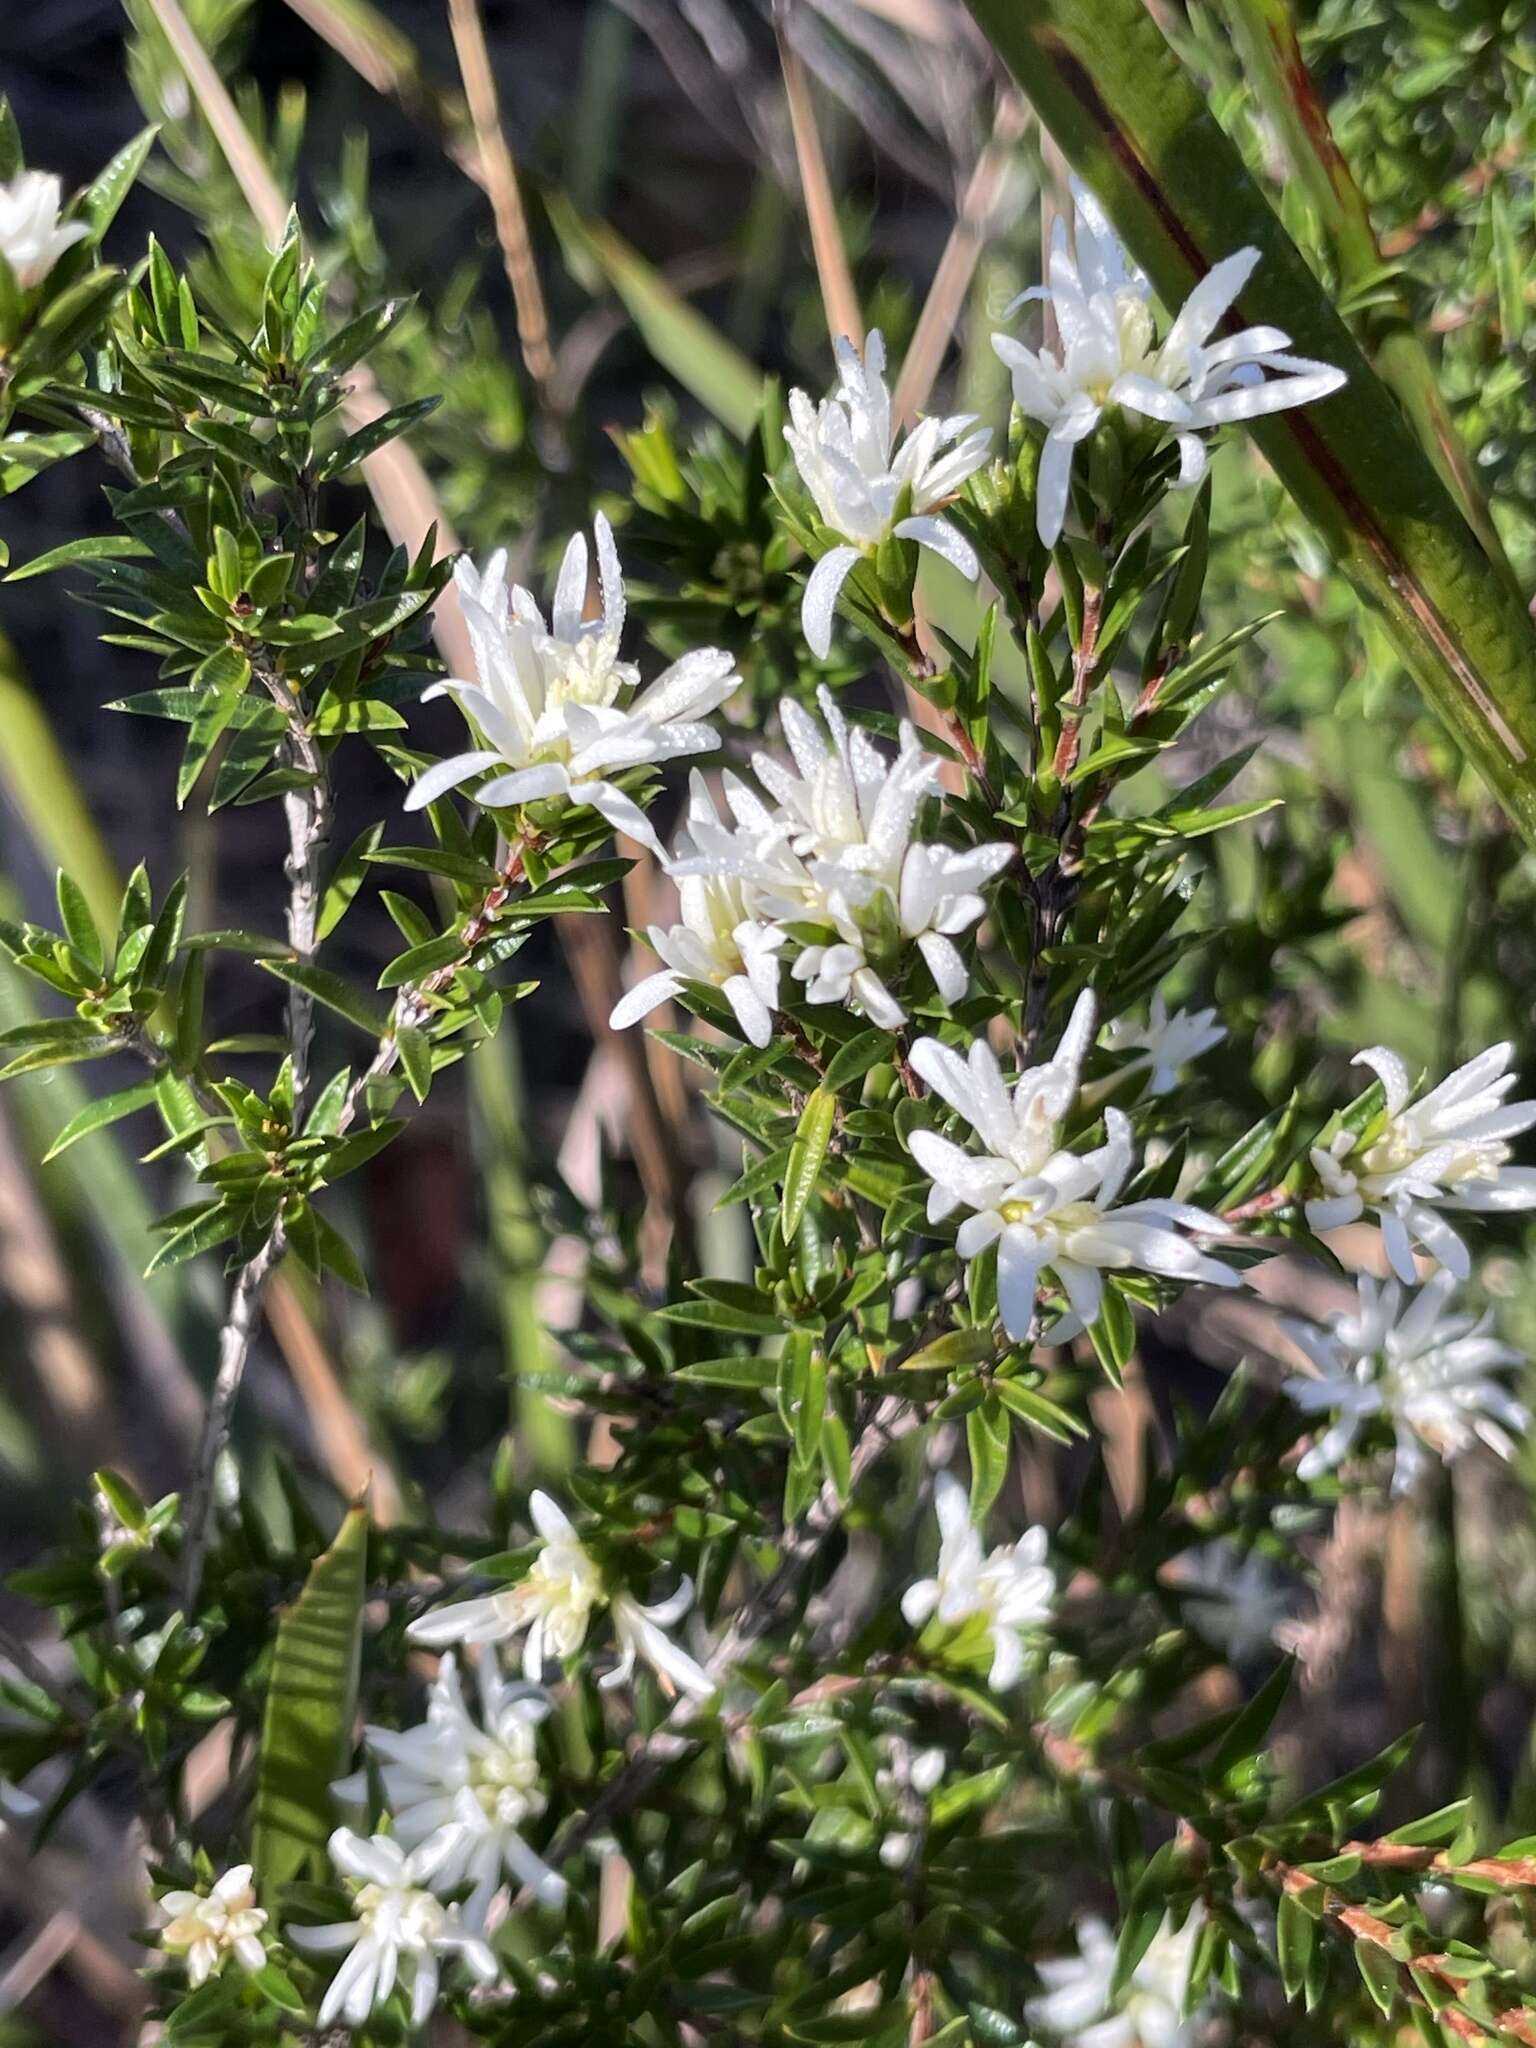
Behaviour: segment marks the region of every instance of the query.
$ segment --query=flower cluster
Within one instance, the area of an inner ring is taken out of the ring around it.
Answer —
[[[1447,1313],[1457,1277],[1443,1268],[1410,1299],[1396,1281],[1381,1285],[1366,1275],[1359,1278],[1357,1311],[1335,1316],[1326,1328],[1300,1321],[1287,1322],[1286,1329],[1315,1366],[1318,1377],[1288,1380],[1286,1390],[1307,1414],[1333,1413],[1336,1418],[1297,1466],[1305,1480],[1336,1469],[1352,1450],[1363,1428],[1377,1417],[1391,1425],[1395,1436],[1394,1492],[1409,1491],[1426,1467],[1426,1450],[1447,1461],[1481,1442],[1507,1461],[1532,1417],[1495,1376],[1522,1364],[1521,1355],[1491,1334],[1492,1314]]]
[[[693,1590],[687,1578],[669,1599],[647,1607],[626,1592],[611,1592],[566,1514],[546,1492],[534,1491],[529,1508],[542,1542],[537,1556],[522,1580],[500,1591],[438,1609],[410,1625],[413,1640],[438,1650],[454,1644],[492,1645],[524,1636],[523,1667],[526,1680],[536,1685],[548,1661],[574,1656],[585,1640],[592,1612],[607,1605],[620,1652],[619,1664],[598,1681],[606,1689],[628,1681],[639,1658],[648,1663],[666,1688],[705,1700],[717,1691],[716,1681],[665,1632],[691,1606]]]
[[[836,340],[838,388],[818,405],[800,388],[789,393],[791,423],[784,436],[823,525],[839,541],[820,556],[808,580],[802,607],[802,629],[813,653],[824,660],[829,652],[833,613],[844,582],[860,560],[873,558],[887,539],[908,540],[940,556],[974,580],[979,566],[972,546],[951,523],[934,514],[987,459],[991,435],[968,415],[924,419],[895,449],[890,394],[884,379],[885,353],[881,333],[871,332],[862,358],[846,336]]]
[[[256,1903],[252,1864],[234,1865],[205,1892],[172,1889],[161,1896],[159,1905],[170,1917],[159,1938],[163,1951],[184,1961],[189,1983],[194,1990],[220,1973],[231,1957],[248,1973],[262,1968],[267,1957],[263,1934],[268,1916]]]
[[[566,1894],[565,1882],[528,1845],[522,1831],[547,1809],[537,1750],[537,1730],[550,1712],[549,1698],[535,1686],[508,1683],[492,1652],[483,1652],[477,1663],[479,1718],[468,1709],[455,1657],[445,1656],[430,1690],[426,1720],[403,1732],[372,1726],[364,1729],[364,1744],[375,1761],[396,1837],[410,1853],[421,1852],[420,1864],[434,1891],[449,1895],[469,1885],[462,1916],[473,1930],[484,1931],[490,1905],[506,1871],[544,1903],[559,1904]],[[367,1771],[360,1771],[332,1788],[344,1803],[366,1804],[369,1790]]]
[[[363,1838],[344,1826],[330,1838],[331,1861],[355,1888],[354,1920],[320,1928],[290,1927],[293,1944],[316,1954],[347,1952],[322,2001],[319,2026],[338,2016],[356,2026],[391,1996],[397,1980],[409,1983],[413,2025],[420,2025],[437,1997],[440,1957],[457,1955],[480,1983],[495,1982],[500,1970],[485,1940],[494,1899],[508,1877],[546,1905],[562,1904],[568,1887],[526,1838],[548,1808],[536,1740],[551,1703],[538,1684],[548,1661],[573,1656],[583,1645],[594,1610],[609,1607],[620,1652],[619,1664],[598,1681],[606,1689],[628,1680],[642,1657],[669,1689],[700,1700],[715,1693],[715,1680],[665,1633],[692,1602],[687,1580],[668,1601],[646,1607],[627,1593],[611,1592],[567,1516],[547,1494],[535,1491],[529,1504],[542,1543],[523,1580],[495,1594],[443,1608],[417,1620],[408,1633],[433,1649],[460,1643],[477,1646],[477,1714],[467,1700],[455,1655],[445,1656],[429,1692],[426,1719],[403,1732],[370,1724],[363,1737],[387,1806],[392,1831]],[[365,1807],[371,1790],[366,1768],[336,1782],[332,1790],[344,1805]],[[522,1635],[524,1682],[510,1682],[500,1667],[496,1646]]]
[[[531,593],[518,584],[507,590],[508,552],[497,550],[481,572],[465,557],[456,567],[455,580],[475,659],[475,679],[447,678],[422,694],[454,696],[482,744],[438,762],[418,775],[406,800],[407,809],[420,809],[448,791],[487,776],[474,791],[477,802],[496,807],[555,800],[596,810],[610,825],[658,853],[661,849],[641,807],[612,779],[624,771],[712,750],[718,735],[705,720],[741,682],[730,654],[709,647],[684,654],[638,694],[639,669],[619,656],[626,609],[622,574],[609,522],[599,512],[594,523],[601,610],[596,617],[586,617],[589,557],[585,535],[574,534],[564,554],[548,622]]]
[[[912,1133],[911,1154],[933,1182],[928,1201],[929,1220],[941,1222],[962,1207],[972,1212],[958,1227],[957,1248],[967,1262],[996,1244],[998,1303],[1006,1331],[1018,1342],[1032,1333],[1040,1276],[1049,1275],[1065,1293],[1069,1307],[1046,1335],[1058,1344],[1096,1321],[1102,1305],[1104,1271],[1135,1269],[1187,1282],[1234,1285],[1239,1275],[1197,1248],[1185,1233],[1223,1233],[1222,1220],[1184,1202],[1156,1199],[1118,1203],[1134,1162],[1130,1120],[1113,1107],[1105,1112],[1106,1144],[1083,1153],[1061,1146],[1062,1128],[1077,1099],[1082,1069],[1093,1040],[1097,1006],[1090,991],[1080,995],[1054,1058],[1005,1084],[996,1056],[983,1039],[972,1044],[966,1057],[933,1037],[916,1043],[910,1063],[927,1085],[971,1126],[985,1148],[979,1156],[930,1129]]]
[[[1361,1135],[1344,1128],[1310,1155],[1323,1192],[1305,1205],[1307,1222],[1315,1232],[1340,1227],[1368,1214],[1376,1218],[1393,1272],[1410,1287],[1416,1279],[1415,1245],[1459,1279],[1467,1278],[1472,1267],[1467,1247],[1441,1211],[1502,1212],[1536,1207],[1536,1169],[1511,1166],[1509,1139],[1536,1126],[1536,1101],[1505,1102],[1517,1079],[1510,1069],[1513,1046],[1501,1042],[1473,1058],[1418,1100],[1405,1061],[1382,1045],[1363,1050],[1355,1061],[1376,1071],[1385,1095],[1384,1114]]]
[[[938,765],[905,722],[894,762],[885,757],[862,728],[850,726],[825,689],[819,699],[828,734],[793,700],[782,705],[781,717],[791,762],[754,754],[754,774],[776,803],[769,804],[729,773],[723,782],[731,823],[723,821],[701,778],[695,777],[685,831],[668,866],[682,893],[682,923],[647,934],[664,967],[631,990],[612,1013],[616,1028],[632,1023],[693,979],[720,988],[750,1042],[765,1046],[782,997],[781,967],[794,933],[790,974],[809,1004],[851,1002],[882,1029],[898,1029],[907,1015],[889,983],[906,975],[909,948],[921,956],[940,996],[951,1005],[965,993],[969,976],[953,938],[978,923],[986,907],[981,891],[1014,856],[1007,842],[962,847],[916,838],[920,806],[939,791]]]
[[[343,1956],[319,2007],[316,2024],[321,2032],[338,2019],[353,2028],[362,2026],[376,2007],[388,2001],[398,1982],[409,1994],[411,2027],[422,2027],[437,2001],[442,1960],[458,1958],[479,1984],[495,1983],[501,1972],[485,1939],[466,1927],[457,1909],[444,1904],[429,1887],[435,1851],[430,1845],[409,1852],[387,1834],[364,1837],[339,1827],[328,1842],[331,1861],[353,1890],[353,1920],[317,1926],[290,1925],[285,1932],[293,1946],[317,1956]]]
[[[1024,1671],[1024,1634],[1048,1620],[1056,1590],[1055,1574],[1046,1562],[1047,1536],[1042,1526],[1029,1529],[1012,1547],[1000,1546],[986,1553],[971,1517],[967,1490],[951,1474],[941,1473],[935,1482],[935,1507],[940,1533],[940,1549],[934,1576],[916,1581],[903,1596],[902,1611],[910,1626],[920,1627],[933,1617],[948,1628],[982,1618],[993,1650],[989,1681],[992,1690],[1004,1690],[1016,1684]]]
[[[1075,187],[1072,250],[1063,220],[1056,221],[1046,287],[1030,288],[1013,305],[1041,299],[1052,308],[1060,345],[1032,350],[1005,333],[994,334],[993,347],[1011,373],[1014,400],[1024,413],[1047,428],[1037,479],[1036,526],[1043,544],[1054,545],[1065,524],[1074,451],[1114,407],[1174,430],[1178,440],[1180,486],[1197,484],[1207,465],[1203,431],[1315,401],[1341,389],[1346,375],[1330,365],[1288,354],[1289,336],[1275,327],[1255,326],[1212,340],[1260,258],[1257,249],[1244,248],[1218,262],[1197,284],[1159,344],[1146,278],[1131,265],[1100,206],[1082,187]]]

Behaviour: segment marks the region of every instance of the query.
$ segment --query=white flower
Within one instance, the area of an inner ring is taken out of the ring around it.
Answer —
[[[1415,1243],[1461,1280],[1469,1277],[1470,1259],[1464,1242],[1440,1212],[1444,1208],[1475,1212],[1506,1211],[1536,1207],[1536,1170],[1509,1166],[1510,1138],[1536,1125],[1536,1101],[1505,1103],[1517,1077],[1508,1070],[1513,1048],[1505,1042],[1477,1055],[1416,1102],[1406,1063],[1384,1046],[1366,1049],[1353,1062],[1374,1068],[1386,1093],[1385,1121],[1365,1138],[1340,1130],[1329,1146],[1313,1148],[1311,1159],[1325,1193],[1304,1205],[1308,1224],[1315,1232],[1340,1227],[1369,1212],[1379,1221],[1388,1258],[1397,1277],[1411,1285],[1417,1277],[1413,1254]]]
[[[655,1607],[645,1607],[626,1594],[609,1595],[599,1570],[563,1511],[549,1495],[538,1489],[530,1495],[530,1512],[543,1544],[523,1580],[496,1593],[440,1608],[410,1624],[410,1638],[438,1650],[456,1643],[483,1645],[500,1643],[526,1631],[523,1660],[524,1678],[536,1684],[548,1659],[572,1657],[584,1642],[593,1608],[610,1605],[621,1656],[619,1667],[598,1682],[610,1687],[631,1676],[637,1651],[665,1683],[703,1699],[718,1689],[705,1671],[662,1632],[691,1605],[693,1586],[685,1577],[677,1593]]]
[[[268,1916],[256,1903],[250,1863],[232,1867],[206,1892],[175,1890],[163,1894],[158,1904],[171,1918],[160,1934],[160,1947],[168,1954],[184,1958],[189,1984],[195,1989],[220,1973],[231,1954],[248,1973],[262,1969],[267,1956],[262,1935]]]
[[[828,733],[793,699],[780,706],[792,766],[761,752],[753,757],[754,771],[779,808],[771,810],[728,776],[725,793],[736,825],[727,829],[712,810],[689,823],[693,849],[672,863],[674,876],[740,880],[743,904],[775,932],[792,923],[826,926],[829,935],[802,948],[790,969],[811,1003],[854,1002],[883,1029],[899,1028],[906,1014],[886,983],[904,948],[915,945],[946,1003],[961,999],[968,975],[952,937],[976,924],[986,910],[981,888],[1012,858],[1014,848],[1002,841],[966,849],[913,840],[919,807],[939,790],[938,764],[904,721],[894,762],[881,753],[863,728],[850,726],[826,689],[818,694]]]
[[[1290,338],[1276,327],[1251,327],[1213,342],[1210,338],[1235,301],[1260,257],[1256,249],[1244,248],[1218,262],[1195,287],[1159,346],[1146,280],[1128,261],[1100,206],[1083,188],[1074,185],[1074,256],[1069,252],[1065,222],[1057,220],[1049,264],[1049,287],[1031,289],[1016,304],[1038,298],[1052,305],[1060,348],[1032,351],[1006,334],[993,335],[993,348],[1012,373],[1013,397],[1024,413],[1048,427],[1037,480],[1037,529],[1046,546],[1054,544],[1064,525],[1074,447],[1091,433],[1106,410],[1116,406],[1173,427],[1178,436],[1181,487],[1197,483],[1205,468],[1204,430],[1311,402],[1340,389],[1346,374],[1319,362],[1286,354]]]
[[[1175,1088],[1182,1068],[1226,1038],[1226,1028],[1216,1022],[1215,1008],[1168,1011],[1166,1000],[1159,990],[1151,999],[1148,1024],[1139,1027],[1126,1018],[1117,1019],[1104,1033],[1104,1044],[1112,1051],[1136,1051],[1138,1056],[1125,1063],[1119,1071],[1126,1074],[1144,1067],[1150,1069],[1147,1091],[1154,1096],[1164,1096]]]
[[[931,1089],[972,1124],[987,1151],[980,1157],[932,1131],[913,1132],[909,1149],[933,1182],[928,1203],[929,1221],[940,1221],[961,1206],[972,1210],[957,1233],[957,1249],[967,1262],[997,1242],[999,1307],[1007,1333],[1022,1342],[1031,1329],[1039,1277],[1048,1271],[1065,1291],[1072,1311],[1049,1332],[1057,1343],[1095,1321],[1102,1305],[1102,1271],[1136,1269],[1181,1280],[1233,1286],[1239,1275],[1198,1250],[1179,1231],[1221,1232],[1220,1219],[1172,1200],[1145,1200],[1114,1206],[1134,1164],[1129,1120],[1113,1107],[1105,1112],[1107,1143],[1086,1155],[1058,1149],[1059,1127],[1076,1098],[1083,1061],[1094,1037],[1095,1007],[1091,993],[1081,994],[1055,1057],[1046,1065],[1022,1072],[1009,1090],[989,1045],[978,1039],[967,1059],[930,1037],[914,1045],[910,1064]]]
[[[1364,1423],[1379,1415],[1393,1425],[1396,1441],[1394,1492],[1406,1492],[1426,1466],[1426,1450],[1448,1461],[1480,1441],[1506,1461],[1514,1454],[1514,1437],[1530,1426],[1530,1413],[1494,1375],[1523,1363],[1520,1354],[1491,1335],[1492,1314],[1445,1313],[1458,1282],[1444,1268],[1406,1302],[1400,1285],[1359,1278],[1357,1312],[1333,1317],[1328,1328],[1289,1320],[1284,1326],[1317,1368],[1319,1377],[1290,1379],[1285,1390],[1306,1413],[1337,1415],[1323,1436],[1304,1456],[1296,1469],[1304,1480],[1336,1468],[1350,1452]]]
[[[478,1722],[467,1706],[454,1656],[445,1656],[430,1691],[426,1721],[404,1732],[370,1726],[364,1730],[364,1742],[376,1761],[397,1838],[407,1851],[426,1850],[422,1860],[431,1888],[445,1893],[472,1886],[462,1911],[469,1926],[480,1932],[505,1868],[546,1903],[559,1904],[567,1885],[527,1844],[520,1830],[546,1811],[535,1735],[551,1709],[547,1697],[531,1688],[507,1684],[491,1651],[481,1654],[477,1668],[480,1712]],[[343,1801],[367,1800],[368,1774],[359,1772],[332,1788]]]
[[[89,234],[88,223],[78,221],[61,224],[62,186],[58,175],[24,170],[7,183],[0,184],[0,250],[22,290],[39,284],[66,250]]]
[[[847,337],[837,339],[838,388],[816,407],[802,389],[791,390],[785,438],[823,524],[843,540],[818,559],[805,588],[801,623],[811,650],[822,660],[829,653],[833,613],[841,587],[857,561],[873,555],[888,535],[908,539],[942,556],[969,578],[977,576],[978,564],[971,545],[949,522],[931,515],[986,461],[991,435],[985,428],[969,434],[974,416],[922,419],[894,453],[890,395],[884,379],[885,353],[881,333],[872,331],[862,359]]]
[[[481,573],[465,558],[456,567],[455,578],[475,658],[476,680],[450,679],[433,685],[423,697],[454,695],[484,744],[440,761],[417,778],[406,800],[406,809],[419,809],[442,794],[489,772],[474,798],[493,807],[557,798],[597,810],[612,826],[660,853],[654,832],[636,803],[608,778],[626,769],[707,751],[718,742],[714,727],[702,722],[741,682],[730,654],[710,647],[686,654],[632,698],[639,670],[618,658],[625,613],[623,581],[609,523],[600,512],[594,522],[602,606],[597,618],[584,617],[589,555],[584,534],[573,535],[562,562],[549,623],[526,588],[506,586],[508,554],[498,549]]]
[[[1027,2022],[1081,2048],[1183,2048],[1195,2038],[1195,2017],[1184,2017],[1184,2003],[1202,1914],[1196,1908],[1177,1932],[1164,1920],[1117,2000],[1110,1997],[1117,1940],[1104,1921],[1086,1914],[1076,1924],[1078,1953],[1071,1957],[1045,1960],[1035,1965],[1046,1991],[1025,2004]]]
[[[668,1692],[683,1692],[699,1700],[711,1697],[719,1688],[708,1672],[674,1642],[665,1631],[688,1611],[693,1599],[693,1583],[685,1576],[676,1592],[661,1602],[645,1606],[628,1594],[615,1594],[610,1605],[620,1652],[620,1664],[597,1681],[602,1688],[610,1689],[631,1679],[637,1656],[652,1667]]]
[[[354,1920],[322,1926],[287,1926],[286,1935],[293,1946],[315,1955],[344,1954],[316,2015],[321,2033],[337,2018],[356,2029],[390,1997],[397,1982],[410,1991],[410,2025],[420,2029],[437,2003],[441,1957],[458,1955],[478,1982],[489,1985],[500,1975],[496,1960],[484,1940],[464,1928],[456,1908],[446,1907],[425,1887],[431,1863],[428,1850],[406,1853],[398,1841],[380,1833],[365,1839],[342,1827],[330,1836],[329,1853],[335,1868],[352,1883]]]
[[[1181,1558],[1174,1588],[1179,1595],[1182,1618],[1200,1637],[1235,1663],[1248,1664],[1273,1647],[1276,1631],[1290,1614],[1290,1600],[1285,1578],[1264,1554],[1224,1540],[1203,1545]]]
[[[1047,1620],[1055,1592],[1055,1575],[1045,1560],[1048,1536],[1042,1527],[1031,1528],[1011,1547],[1001,1546],[986,1554],[971,1518],[966,1490],[950,1473],[940,1473],[935,1484],[935,1505],[940,1531],[940,1551],[935,1576],[914,1582],[902,1599],[902,1613],[911,1626],[920,1627],[934,1615],[945,1626],[956,1626],[979,1614],[985,1617],[994,1655],[988,1681],[993,1690],[1004,1690],[1018,1682],[1025,1664],[1021,1633]]]
[[[543,1543],[523,1580],[496,1593],[435,1610],[412,1623],[408,1631],[412,1639],[435,1649],[458,1643],[477,1645],[500,1643],[526,1631],[523,1662],[525,1679],[536,1684],[548,1661],[571,1657],[585,1640],[591,1611],[606,1600],[600,1573],[563,1511],[548,1494],[539,1489],[530,1494],[530,1514]]]
[[[718,987],[730,1005],[744,1036],[756,1047],[767,1046],[772,1033],[772,1016],[779,1004],[779,952],[787,937],[779,925],[753,916],[744,883],[734,876],[691,874],[678,878],[681,921],[669,927],[649,926],[647,937],[664,967],[638,982],[616,1005],[609,1019],[611,1028],[622,1029],[646,1015],[691,980]],[[695,841],[680,840],[677,857],[694,850],[699,832],[711,825],[725,832],[702,776],[695,770],[690,781],[689,827]]]

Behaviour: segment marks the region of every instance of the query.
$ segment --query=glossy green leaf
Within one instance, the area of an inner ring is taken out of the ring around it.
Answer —
[[[278,1887],[306,1873],[318,1878],[329,1874],[324,1847],[335,1823],[330,1784],[349,1762],[360,1653],[369,1521],[361,1506],[349,1510],[331,1547],[313,1563],[300,1596],[279,1620],[257,1762],[252,1858],[261,1895],[270,1902]]]
[[[825,1160],[834,1126],[837,1106],[836,1096],[824,1085],[812,1092],[803,1108],[791,1147],[782,1190],[781,1217],[785,1239],[793,1239],[812,1195]]]

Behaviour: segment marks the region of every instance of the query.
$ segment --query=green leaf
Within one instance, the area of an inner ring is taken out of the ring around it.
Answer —
[[[86,431],[62,430],[44,434],[9,434],[0,439],[0,496],[10,495],[21,488],[44,469],[93,445],[96,436]]]
[[[209,655],[196,669],[190,683],[199,700],[190,724],[177,780],[176,797],[178,808],[185,803],[213,750],[234,716],[235,709],[250,682],[251,668],[246,657],[227,647]]]
[[[1280,1978],[1288,1999],[1294,1999],[1307,1980],[1307,1972],[1317,1940],[1317,1922],[1289,1892],[1282,1892],[1274,1920],[1274,1944],[1280,1965]]]
[[[786,1240],[793,1239],[813,1193],[826,1156],[834,1126],[837,1107],[835,1093],[823,1084],[808,1097],[801,1114],[791,1148],[782,1191],[781,1214],[783,1233]]]
[[[315,999],[350,1021],[371,1038],[383,1038],[388,1025],[388,1015],[336,974],[307,962],[291,960],[264,960],[260,963],[265,970],[311,994]]]
[[[1419,1847],[1438,1846],[1451,1841],[1473,1812],[1473,1802],[1469,1797],[1457,1800],[1418,1820],[1406,1824],[1386,1834],[1383,1839],[1389,1843]],[[1505,1849],[1501,1854],[1511,1853]]]
[[[317,935],[321,940],[330,935],[341,921],[360,889],[367,872],[367,862],[384,830],[383,821],[377,821],[365,829],[347,850],[333,871],[323,894],[317,925]]]
[[[305,1874],[321,1879],[330,1875],[325,1846],[334,1824],[331,1782],[350,1762],[366,1580],[368,1522],[365,1508],[351,1508],[331,1546],[312,1566],[301,1594],[279,1620],[258,1754],[251,1853],[260,1894],[271,1904],[279,1887]]]
[[[418,1102],[424,1101],[430,1089],[433,1069],[431,1045],[424,1030],[418,1027],[402,1025],[395,1030],[401,1065],[412,1091]]]
[[[50,550],[11,570],[4,580],[13,582],[48,573],[61,568],[100,560],[144,557],[150,554],[149,548],[129,535],[94,535],[77,539]]]
[[[162,1243],[146,1267],[146,1277],[180,1264],[227,1241],[238,1233],[241,1220],[239,1212],[223,1200],[203,1205]]]
[[[1211,1757],[1209,1769],[1214,1778],[1242,1765],[1265,1748],[1269,1731],[1289,1688],[1294,1669],[1293,1659],[1285,1657],[1236,1716]]]
[[[415,302],[409,297],[384,302],[365,311],[320,344],[311,355],[306,367],[337,374],[346,370],[372,350]]]
[[[98,973],[103,966],[103,954],[100,936],[82,890],[67,872],[61,868],[56,876],[56,891],[64,933],[75,950]]]
[[[346,699],[328,698],[318,707],[310,727],[317,736],[326,737],[342,734],[402,730],[408,724],[402,713],[392,705],[376,699]]]
[[[1362,1937],[1354,1942],[1355,1959],[1361,1977],[1373,2000],[1384,2014],[1390,2014],[1397,2000],[1400,1984],[1398,1969],[1392,1958],[1373,1942]]]
[[[148,1080],[109,1095],[95,1099],[69,1119],[44,1155],[44,1163],[51,1161],[79,1140],[154,1102],[158,1083],[154,1080]]]
[[[414,400],[393,408],[350,435],[319,464],[316,473],[320,481],[327,481],[359,463],[405,431],[417,421],[436,409],[442,402],[439,396],[433,395]]]
[[[746,1309],[718,1301],[704,1300],[670,1305],[655,1311],[662,1320],[689,1327],[721,1330],[730,1334],[758,1336],[779,1334],[783,1327],[782,1320],[774,1314]]]
[[[892,1042],[890,1034],[878,1029],[871,1029],[860,1033],[841,1047],[828,1064],[824,1076],[824,1086],[837,1093],[864,1076],[869,1070],[891,1056]]]
[[[389,962],[379,976],[380,989],[389,989],[420,981],[426,976],[463,960],[465,953],[463,938],[458,929],[451,929],[412,946]]]
[[[134,1532],[146,1527],[147,1517],[144,1503],[130,1483],[113,1469],[104,1467],[92,1474],[93,1485],[104,1496],[114,1515],[124,1528]]]
[[[19,127],[8,97],[0,94],[0,181],[11,182],[24,167],[24,156]]]
[[[26,343],[27,368],[51,366],[62,361],[103,325],[111,308],[127,282],[120,270],[98,267],[52,298],[37,320]]]
[[[971,1466],[970,1506],[973,1520],[980,1522],[998,1495],[1007,1476],[1011,1430],[1008,1415],[994,1395],[990,1394],[966,1415],[966,1437]]]
[[[479,889],[490,890],[500,879],[494,866],[471,856],[439,847],[388,847],[371,850],[363,856],[366,863],[390,865],[433,874]]]
[[[740,1356],[702,1360],[677,1368],[672,1377],[686,1381],[744,1391],[769,1392],[777,1385],[778,1363],[775,1359],[757,1356]]]
[[[152,125],[142,130],[118,150],[76,201],[76,210],[90,221],[93,239],[99,240],[113,220],[134,183],[159,133],[158,126]]]

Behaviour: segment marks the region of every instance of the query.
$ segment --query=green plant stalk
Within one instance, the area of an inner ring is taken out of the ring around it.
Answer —
[[[1332,399],[1252,422],[1250,431],[1288,490],[1321,531],[1357,590],[1378,608],[1402,660],[1529,842],[1536,845],[1536,631],[1519,600],[1478,543],[1385,385],[1381,382],[1140,0],[966,0],[1074,169],[1094,191],[1164,301],[1175,307],[1216,260],[1247,244],[1262,256],[1231,323],[1281,325],[1298,351],[1344,368],[1349,385]]]
[[[1413,324],[1406,298],[1382,277],[1384,265],[1365,199],[1335,138],[1297,36],[1289,0],[1221,0],[1249,87],[1279,136],[1292,171],[1317,216],[1345,291],[1373,289],[1373,299],[1359,317],[1366,348],[1381,379],[1399,400],[1421,443],[1494,565],[1518,586],[1466,450],[1440,390],[1433,363]]]

